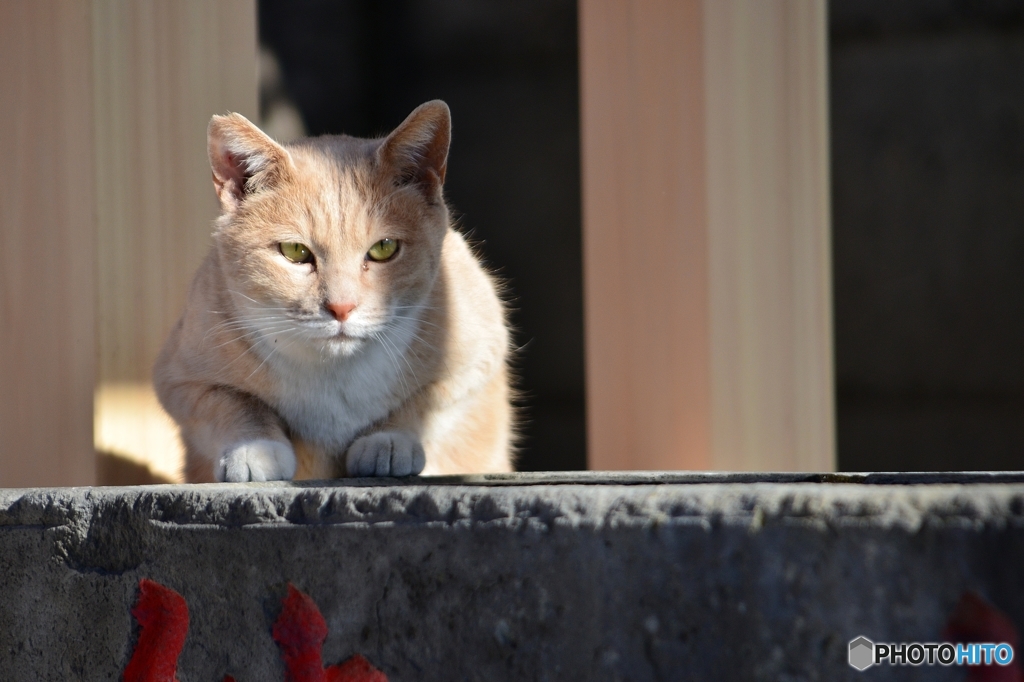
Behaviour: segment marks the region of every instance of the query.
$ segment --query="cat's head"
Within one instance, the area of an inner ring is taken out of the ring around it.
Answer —
[[[416,314],[437,280],[442,243],[450,222],[442,193],[450,136],[450,116],[447,104],[434,100],[415,109],[403,123],[385,138],[372,140],[338,136],[314,138],[280,146],[238,113],[213,117],[207,133],[214,184],[223,209],[214,237],[230,300],[255,339],[272,333],[280,344],[346,354]]]

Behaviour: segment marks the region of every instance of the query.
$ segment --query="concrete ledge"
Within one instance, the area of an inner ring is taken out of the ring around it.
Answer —
[[[288,581],[312,595],[328,622],[325,660],[332,664],[360,652],[397,682],[404,680],[489,680],[862,679],[846,662],[847,642],[860,634],[876,641],[935,641],[961,594],[970,588],[983,594],[1020,626],[1024,621],[1024,474],[751,475],[752,474],[548,474],[429,479],[0,491],[0,669],[4,680],[119,679],[138,632],[129,613],[140,578],[152,578],[183,594],[193,617],[178,673],[182,682],[220,681],[227,672],[240,682],[283,679],[283,667],[269,631]],[[872,679],[961,680],[962,669],[873,668]]]

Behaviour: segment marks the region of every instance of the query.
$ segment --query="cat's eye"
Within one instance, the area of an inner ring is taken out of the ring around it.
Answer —
[[[386,238],[379,241],[372,246],[367,253],[367,257],[374,261],[380,262],[385,261],[393,257],[397,250],[398,246],[398,242],[394,239]]]
[[[314,258],[312,251],[304,244],[296,242],[281,242],[279,245],[280,252],[290,261],[294,263],[309,263],[313,262]]]

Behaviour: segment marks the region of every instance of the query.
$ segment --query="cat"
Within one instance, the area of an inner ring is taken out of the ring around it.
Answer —
[[[190,482],[511,472],[514,422],[507,364],[511,337],[497,286],[452,223],[443,193],[451,131],[449,106],[437,99],[419,106],[392,132],[381,140],[329,135],[280,145],[238,113],[212,117],[208,131],[209,156],[222,213],[215,223],[212,248],[193,279],[182,316],[172,330],[154,367],[154,383],[161,403],[178,424],[186,452],[185,476]]]

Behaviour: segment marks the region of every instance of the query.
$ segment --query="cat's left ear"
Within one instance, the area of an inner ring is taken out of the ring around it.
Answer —
[[[417,184],[428,199],[438,198],[445,178],[451,134],[451,124],[450,111],[446,103],[440,100],[434,100],[418,106],[383,142],[378,151],[379,160],[397,184]]]
[[[232,113],[225,116],[213,116],[208,128],[208,150],[216,192],[226,213],[233,213],[247,196],[278,184],[291,168],[289,152],[240,114]]]

